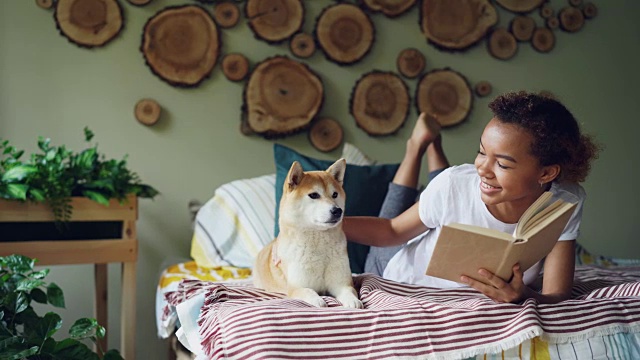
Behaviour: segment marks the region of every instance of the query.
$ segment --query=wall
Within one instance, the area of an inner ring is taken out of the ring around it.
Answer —
[[[126,21],[123,33],[105,47],[91,50],[75,47],[57,32],[52,12],[38,8],[32,0],[0,0],[0,136],[29,151],[34,150],[38,135],[77,150],[83,149],[83,126],[90,126],[101,151],[114,159],[129,154],[129,167],[162,193],[157,199],[140,201],[137,322],[137,353],[139,358],[164,359],[166,346],[155,337],[154,296],[158,274],[164,262],[189,255],[190,229],[186,203],[193,198],[207,200],[218,186],[230,180],[273,172],[272,141],[240,135],[239,126],[242,85],[227,81],[217,66],[211,77],[196,89],[175,89],[151,74],[138,50],[144,21],[165,6],[196,2],[184,0],[155,0],[147,7],[135,7],[122,0]],[[589,194],[580,242],[594,252],[623,257],[640,257],[635,225],[640,203],[634,187],[640,155],[638,142],[640,103],[635,85],[639,84],[640,26],[636,18],[640,8],[638,0],[598,0],[599,15],[575,35],[556,31],[557,47],[549,54],[538,54],[525,43],[511,61],[499,61],[489,56],[483,43],[463,53],[444,53],[427,44],[417,25],[418,9],[392,21],[380,15],[372,16],[377,29],[376,42],[367,59],[352,67],[341,67],[327,61],[319,51],[307,63],[322,75],[326,96],[322,114],[338,119],[344,127],[346,141],[354,143],[370,156],[384,162],[398,161],[416,117],[413,109],[407,124],[394,136],[373,139],[357,128],[347,111],[350,91],[359,75],[372,69],[395,70],[395,54],[407,47],[417,47],[426,55],[428,70],[448,66],[466,75],[471,83],[486,79],[494,84],[494,94],[514,89],[551,90],[572,110],[585,129],[607,146],[584,186]],[[69,310],[61,314],[69,323],[81,316],[92,315],[91,266],[53,266],[51,278],[65,290]],[[473,161],[481,131],[490,115],[486,108],[489,98],[476,99],[471,117],[462,125],[444,131],[444,146],[453,164]],[[276,53],[288,54],[287,45],[270,46],[255,39],[244,22],[222,34],[223,52],[239,51],[254,63]],[[142,97],[155,98],[165,109],[159,125],[145,128],[133,118],[133,106]],[[310,146],[304,133],[280,141],[310,155],[335,159],[340,151],[321,155]],[[304,29],[311,32],[315,16],[330,0],[305,1],[308,11]],[[118,347],[118,304],[110,304],[110,347]],[[118,299],[118,266],[110,265],[110,298]],[[512,15],[500,10],[501,25],[506,25]],[[567,1],[553,0],[555,10],[565,5]],[[407,82],[413,95],[416,80]]]

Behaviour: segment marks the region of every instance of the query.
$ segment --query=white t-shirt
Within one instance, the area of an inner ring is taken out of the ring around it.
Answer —
[[[480,186],[480,179],[474,165],[466,164],[448,168],[432,180],[421,194],[419,201],[419,212],[421,220],[430,230],[412,240],[391,259],[384,272],[384,277],[390,279],[401,282],[440,288],[462,287],[467,285],[424,275],[431,258],[436,240],[443,225],[456,222],[486,227],[513,234],[516,224],[507,224],[496,219],[489,211],[481,199]],[[577,203],[577,207],[560,237],[559,240],[572,240],[577,238],[582,215],[583,203],[587,194],[579,184],[565,184],[559,185],[554,182],[549,190],[553,195],[554,200],[559,198],[572,203]],[[539,262],[524,273],[524,284],[529,284],[534,281],[539,274],[543,263]]]

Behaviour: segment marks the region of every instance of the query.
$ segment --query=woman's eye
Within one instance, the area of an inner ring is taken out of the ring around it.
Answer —
[[[338,193],[337,192],[333,192],[332,197],[333,199],[334,197],[334,199],[338,197]]]
[[[479,151],[478,149],[477,154],[484,156],[485,155],[480,149]]]
[[[503,169],[508,169],[510,168],[499,163],[497,163],[500,168]]]
[[[316,192],[312,193],[311,192],[308,196],[312,199],[319,199],[320,197],[320,195]]]

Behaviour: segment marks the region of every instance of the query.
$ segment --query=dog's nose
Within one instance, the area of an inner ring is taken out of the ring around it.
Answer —
[[[340,217],[342,214],[342,209],[338,207],[333,207],[330,212],[333,216],[338,217]]]

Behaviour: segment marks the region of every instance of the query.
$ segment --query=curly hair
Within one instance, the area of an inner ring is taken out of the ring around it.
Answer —
[[[579,183],[584,181],[590,172],[592,161],[597,158],[601,148],[590,135],[581,132],[578,122],[567,108],[551,96],[520,91],[521,92],[510,92],[497,97],[488,104],[495,118],[503,123],[517,125],[529,132],[534,139],[530,148],[532,155],[536,157],[541,165],[545,166],[557,164],[562,169],[555,181]]]

